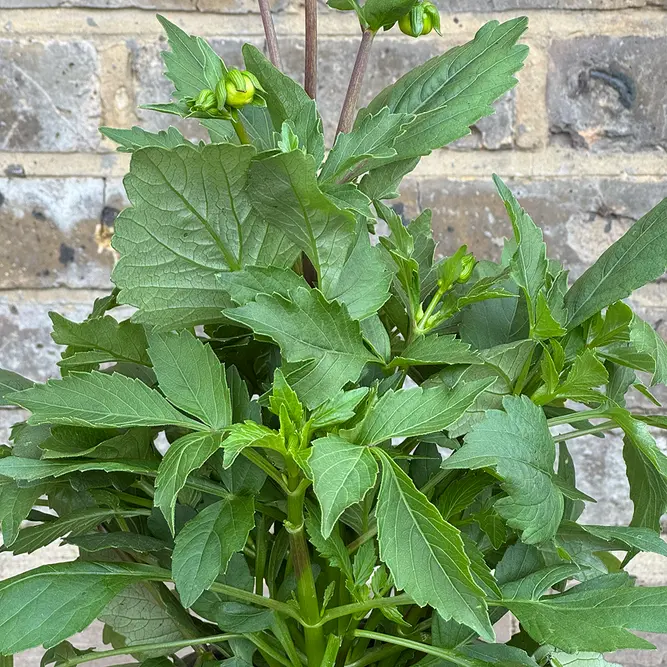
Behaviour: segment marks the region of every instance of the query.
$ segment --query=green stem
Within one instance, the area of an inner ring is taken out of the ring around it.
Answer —
[[[285,667],[294,667],[288,659],[276,652],[272,646],[262,638],[259,633],[254,633],[244,636],[257,647],[268,662],[268,658],[269,658],[276,663],[284,666]]]
[[[220,642],[225,642],[231,639],[242,638],[242,635],[226,633],[217,635],[202,637],[196,639],[190,639],[167,642],[162,642],[137,645],[101,652],[94,652],[75,657],[62,663],[59,667],[73,667],[76,665],[115,656],[128,655],[139,653],[168,650],[173,649],[174,652],[182,648],[186,648],[195,644],[199,645]]]
[[[367,612],[373,609],[378,609],[384,607],[407,605],[413,604],[412,598],[406,594],[402,594],[391,597],[372,599],[365,602],[348,604],[330,609],[317,624],[322,625],[332,620],[345,616]]]
[[[300,623],[304,623],[302,617],[292,606],[274,599],[262,596],[230,586],[215,581],[210,588],[211,591],[221,593],[229,596],[241,601],[272,609],[277,612],[293,619]]]
[[[345,665],[345,667],[366,667],[384,659],[399,654],[404,650],[402,646],[387,645],[369,652],[352,662]]]
[[[320,613],[316,588],[311,566],[309,550],[305,535],[304,512],[304,503],[305,493],[309,485],[307,480],[302,480],[299,470],[295,463],[288,459],[289,479],[290,492],[288,494],[288,521],[284,524],[289,536],[291,558],[297,585],[297,597],[303,621],[308,667],[320,667],[324,655],[325,647],[323,628],[319,625]]]
[[[280,615],[276,614],[274,623],[272,627],[273,633],[280,643],[293,665],[305,664],[305,657],[303,654],[299,655],[290,632],[288,625]]]
[[[263,513],[259,518],[256,534],[257,538],[256,541],[255,576],[255,593],[259,595],[263,595],[264,589],[264,578],[267,553],[267,538],[269,526]]]
[[[144,498],[127,493],[121,492],[116,492],[115,494],[119,499],[123,500],[128,503],[147,508],[152,509],[153,507],[153,502],[149,499]]]
[[[581,429],[562,434],[553,435],[554,442],[562,442],[587,435],[620,428],[612,421],[607,421],[595,426],[590,427],[585,429]]]
[[[402,638],[369,631],[358,630],[354,632],[354,637],[363,637],[417,651],[449,661],[462,667],[474,667],[478,663],[473,659],[468,659],[458,653],[445,649]]]
[[[251,448],[247,448],[242,451],[243,456],[262,470],[277,483],[284,492],[288,494],[290,490],[283,479],[279,471],[264,457],[257,451]]]
[[[238,112],[234,111],[232,114],[231,123],[236,133],[239,140],[242,144],[250,144],[251,142],[250,138],[245,129],[242,122],[238,116]]]
[[[428,325],[428,321],[445,293],[445,290],[438,288],[428,305],[426,310],[422,316],[416,324],[415,332],[418,336],[426,333],[430,328]]]
[[[0,655],[0,667],[13,667],[13,657],[12,655],[6,656]]]
[[[570,424],[595,418],[601,418],[606,416],[606,410],[597,408],[595,409],[585,410],[555,417],[548,419],[547,423],[549,427],[560,425]]]

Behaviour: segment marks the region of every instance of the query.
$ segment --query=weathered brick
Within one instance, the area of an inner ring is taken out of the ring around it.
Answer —
[[[507,183],[524,207],[543,230],[550,255],[562,261],[575,277],[582,273],[611,243],[619,238],[634,222],[665,196],[664,184],[596,179],[581,181],[554,179],[547,181],[516,182],[508,179]],[[442,178],[426,178],[419,181],[411,180],[402,188],[404,213],[408,217],[416,215],[422,208],[432,208],[435,232],[441,254],[449,254],[465,242],[480,258],[499,259],[504,239],[512,234],[506,212],[491,180],[460,181]]]
[[[653,6],[660,6],[664,0],[471,0],[454,0],[446,5],[449,12],[469,12],[473,11],[494,12],[506,10],[537,10],[541,9],[580,10],[605,10],[624,9]]]
[[[355,38],[323,38],[320,43],[318,102],[328,142],[332,141],[354,60],[350,55],[356,52],[359,40]],[[398,37],[378,41],[372,53],[369,71],[360,102],[365,105],[381,90],[407,71],[451,46],[436,40],[411,41],[407,38]],[[163,41],[159,45],[130,43],[132,58],[132,68],[136,78],[138,104],[169,100],[172,84],[162,77],[163,65],[158,53],[167,46]],[[496,104],[497,114],[478,122],[471,135],[457,142],[453,147],[498,149],[510,147],[513,142],[514,110],[514,96],[510,94]],[[144,128],[163,129],[171,124],[177,126],[189,137],[198,139],[206,137],[196,122],[139,110]],[[304,55],[303,41],[299,39],[280,39],[280,46],[285,72],[301,83],[303,79]],[[239,39],[235,38],[211,39],[211,45],[229,66],[243,67],[241,48],[244,42],[249,41],[262,49],[264,42],[262,38]]]
[[[36,381],[44,381],[59,374],[56,364],[60,357],[61,347],[55,344],[50,337],[51,323],[47,312],[55,310],[71,320],[82,321],[91,310],[95,295],[80,295],[76,303],[65,291],[55,290],[51,293],[25,292],[0,293],[0,339],[2,343],[0,350],[0,367],[17,372]]]
[[[174,10],[197,10],[197,0],[191,0],[0,0],[0,8],[17,8],[21,9],[30,8],[44,8],[75,7],[99,9],[136,8],[141,9]],[[231,4],[237,4],[232,0]]]
[[[667,38],[594,36],[553,42],[549,52],[550,58],[547,93],[548,111],[552,142],[598,151],[610,149],[638,150],[667,147],[667,118],[664,111],[667,104],[667,89],[656,82],[667,80],[667,62],[664,57],[667,47]]]
[[[44,43],[35,41],[15,41],[2,39],[0,43],[0,150],[42,151],[46,152],[67,151],[88,151],[96,149],[99,144],[98,126],[100,119],[100,108],[97,53],[90,42],[79,40],[71,42],[49,41]]]
[[[111,192],[109,205],[105,203],[105,180],[97,178],[45,179],[0,178],[0,235],[13,241],[0,246],[0,288],[65,286],[105,288],[110,285],[109,276],[113,261],[110,251],[101,251],[95,239],[96,226],[101,222],[113,223],[115,193]]]

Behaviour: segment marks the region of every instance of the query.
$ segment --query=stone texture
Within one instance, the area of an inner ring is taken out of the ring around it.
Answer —
[[[96,243],[96,228],[98,224],[110,225],[121,205],[115,189],[110,192],[109,202],[105,202],[105,181],[98,178],[46,179],[0,178],[0,235],[12,239],[12,243],[0,245],[0,288],[65,286],[79,288],[84,287],[105,288],[110,286],[109,276],[113,263],[112,254]]]
[[[554,42],[549,50],[550,57],[547,92],[548,112],[552,141],[595,151],[614,149],[635,150],[667,147],[667,89],[656,82],[667,80],[667,62],[664,57],[667,47],[667,38],[625,37],[613,37],[595,36]]]
[[[462,12],[479,11],[488,12],[508,10],[526,10],[549,9],[572,10],[609,10],[635,8],[662,5],[663,0],[471,0],[455,0],[447,4],[448,10],[454,12]]]
[[[81,321],[87,316],[92,306],[95,294],[82,294],[77,302],[64,291],[57,290],[52,293],[24,292],[0,293],[0,367],[17,372],[33,380],[42,381],[58,375],[56,364],[60,357],[61,347],[56,345],[50,337],[51,322],[48,316],[48,311],[55,310],[70,319]]]
[[[543,230],[550,255],[562,261],[575,277],[582,273],[609,245],[620,237],[632,224],[665,196],[665,186],[660,183],[644,183],[599,179],[581,181],[554,179],[549,181],[507,182],[524,207]],[[402,187],[403,214],[408,218],[413,217],[422,209],[432,208],[434,232],[439,244],[438,252],[447,255],[465,242],[481,258],[498,259],[503,245],[503,238],[511,236],[511,225],[491,180],[458,181],[437,178],[412,180]]]
[[[112,9],[133,8],[148,10],[191,10],[208,11],[224,13],[244,13],[257,12],[257,5],[256,0],[0,0],[0,9],[51,8],[65,7],[70,8]],[[284,9],[288,3],[284,0],[278,0],[271,3],[275,11]]]
[[[320,55],[318,100],[328,143],[332,142],[354,59],[349,55],[356,52],[359,40],[355,38],[325,38],[320,41]],[[411,41],[407,38],[396,37],[378,41],[372,53],[368,76],[360,102],[365,105],[381,90],[407,71],[449,47],[436,40]],[[135,75],[137,104],[168,101],[172,89],[171,83],[162,77],[163,64],[159,54],[167,45],[163,39],[160,43],[143,44],[129,42],[132,58],[132,69]],[[491,149],[510,148],[513,143],[514,113],[514,95],[510,94],[496,104],[497,114],[481,120],[474,128],[471,135],[454,144],[454,148],[482,148]],[[180,119],[139,109],[138,114],[145,128],[155,130],[175,125],[188,137],[194,139],[206,138],[196,121]],[[243,67],[241,48],[244,42],[249,42],[262,49],[264,40],[260,38],[239,39],[225,38],[211,40],[211,44],[228,66]],[[280,45],[285,72],[301,82],[303,78],[304,47],[301,39],[282,39]]]
[[[97,71],[98,59],[94,46],[90,42],[79,40],[70,42],[50,41],[43,43],[35,41],[15,41],[2,39],[0,43],[0,150],[43,151],[87,151],[95,149],[99,144],[97,129],[101,117]]]

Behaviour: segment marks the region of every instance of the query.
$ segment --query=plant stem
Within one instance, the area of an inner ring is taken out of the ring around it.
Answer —
[[[477,663],[475,659],[467,659],[462,655],[449,650],[398,637],[372,632],[361,630],[357,630],[353,633],[355,637],[363,637],[413,650],[438,657],[444,660],[466,667],[474,667]]]
[[[594,418],[601,418],[606,416],[606,410],[597,409],[585,410],[551,418],[546,421],[549,427],[560,425],[569,424],[588,420]]]
[[[262,596],[218,582],[214,582],[210,588],[211,591],[220,593],[244,602],[272,609],[277,612],[294,619],[300,623],[304,623],[298,612],[292,606],[274,599]]]
[[[305,66],[304,87],[307,94],[314,100],[317,94],[317,70],[318,66],[317,57],[318,48],[317,44],[318,34],[317,0],[305,0]]]
[[[347,133],[352,129],[355,114],[357,107],[362,84],[369,60],[372,43],[376,32],[366,28],[362,33],[362,37],[343,106],[340,117],[336,134]]]
[[[13,667],[13,657],[12,655],[6,656],[0,655],[0,667]]]
[[[414,603],[411,597],[405,594],[383,598],[376,598],[360,603],[354,603],[333,608],[326,613],[319,622],[321,626],[330,621],[341,617],[369,611],[375,609],[390,606],[410,605]]]
[[[236,111],[232,113],[231,123],[236,133],[239,140],[242,144],[250,144],[251,142],[250,138],[245,129],[241,120],[240,120]]]
[[[259,7],[265,34],[266,42],[270,61],[278,69],[282,68],[276,32],[269,4],[269,0],[258,0]]]
[[[243,637],[242,635],[226,633],[224,634],[202,637],[195,639],[190,639],[167,642],[162,642],[130,646],[102,652],[94,652],[75,657],[62,663],[59,667],[73,667],[76,665],[104,658],[139,653],[173,649],[174,652],[182,648],[186,648],[195,644],[205,644],[219,642],[225,642],[229,640]]]
[[[595,426],[584,429],[575,430],[567,433],[554,435],[553,438],[555,442],[562,442],[579,437],[614,429],[619,427],[612,421],[607,421]]]
[[[259,595],[263,595],[264,589],[264,576],[267,553],[267,535],[269,526],[265,516],[261,514],[258,522],[257,529],[255,569],[255,593]]]
[[[345,665],[345,667],[366,667],[375,663],[385,658],[393,656],[402,652],[404,648],[400,646],[388,645],[369,652],[352,662]]]
[[[308,545],[305,536],[304,511],[304,499],[308,484],[301,480],[299,470],[295,463],[288,456],[289,483],[290,491],[287,498],[288,502],[288,521],[284,524],[289,536],[290,553],[297,585],[297,597],[303,621],[306,653],[308,661],[308,667],[320,667],[325,649],[323,628],[319,625],[320,615],[317,593],[313,576]]]

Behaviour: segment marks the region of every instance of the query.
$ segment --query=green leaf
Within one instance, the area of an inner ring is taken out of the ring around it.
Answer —
[[[208,589],[219,575],[224,573],[233,554],[242,550],[246,543],[250,531],[254,526],[254,502],[251,497],[231,496],[206,507],[187,523],[176,538],[172,565],[174,580],[184,608],[190,607],[204,591]]]
[[[367,447],[356,445],[334,435],[315,440],[309,462],[313,474],[314,490],[322,509],[322,534],[327,539],[341,515],[348,507],[362,501],[367,492],[374,487],[378,472],[377,463]]]
[[[393,146],[401,160],[414,156],[427,155],[432,151],[468,134],[471,126],[483,117],[493,113],[492,102],[515,86],[516,80],[513,76],[522,66],[527,54],[527,47],[515,45],[527,26],[527,18],[517,18],[501,24],[493,20],[482,27],[471,42],[452,49],[409,72],[383,91],[360,113],[357,124],[368,114],[376,114],[384,107],[388,107],[390,112],[412,114],[416,117],[406,127]],[[378,0],[378,4],[384,4],[383,0]]]
[[[353,418],[356,414],[355,410],[368,393],[368,387],[362,387],[348,391],[342,391],[332,398],[315,409],[311,416],[313,430],[329,428],[339,424],[343,424]]]
[[[270,228],[285,234],[287,238],[308,256],[318,273],[320,289],[328,296],[333,281],[337,277],[340,267],[355,239],[355,219],[351,213],[336,206],[321,190],[317,182],[315,162],[311,156],[298,150],[287,153],[282,153],[254,162],[251,167],[248,182],[248,192],[254,209]]]
[[[482,364],[482,358],[475,352],[470,350],[470,345],[453,336],[442,336],[435,334],[418,338],[405,347],[401,353],[391,361],[390,367],[424,365]]]
[[[545,284],[547,273],[546,244],[544,243],[541,229],[537,227],[531,218],[520,205],[512,193],[498,176],[494,174],[493,179],[499,194],[504,203],[512,225],[516,249],[510,262],[511,276],[518,286],[523,290],[529,305],[529,313],[533,318],[538,295],[542,290]]]
[[[0,582],[0,654],[9,655],[40,645],[49,648],[87,627],[99,614],[110,600],[133,581],[150,578],[155,570],[149,566],[120,563],[91,563],[78,561],[43,566]]]
[[[472,429],[465,439],[464,445],[442,464],[444,469],[476,469],[493,466],[503,481],[503,487],[509,495],[497,501],[494,506],[510,527],[522,531],[522,542],[533,544],[548,540],[555,535],[563,515],[564,503],[562,492],[554,482],[555,447],[543,411],[525,396],[506,396],[503,400],[504,412],[493,410],[488,411],[485,418]]]
[[[34,386],[34,382],[18,374],[8,370],[0,369],[0,406],[8,406],[13,405],[13,403],[4,399],[7,395],[18,391],[22,391],[30,388]]]
[[[156,146],[169,149],[182,145],[192,145],[181,133],[177,128],[170,126],[166,131],[162,130],[157,133],[149,132],[134,125],[131,129],[118,129],[107,127],[100,127],[99,131],[104,135],[119,145],[117,151],[130,153],[145,147]]]
[[[661,530],[661,518],[667,511],[667,481],[665,477],[648,457],[626,437],[622,454],[626,464],[626,472],[630,488],[630,497],[633,503],[634,509],[631,525],[649,528],[659,534]]]
[[[397,152],[392,147],[396,138],[402,133],[404,125],[414,118],[408,114],[402,113],[395,114],[385,107],[380,110],[376,115],[367,115],[359,122],[349,134],[340,133],[322,168],[319,178],[321,182],[333,181],[346,182],[350,181],[373,168],[373,163],[378,159],[395,157]]]
[[[408,13],[412,7],[416,4],[416,0],[366,0],[363,6],[362,14],[370,29],[376,31],[383,27],[388,27],[392,25],[404,15]]]
[[[626,234],[610,246],[575,282],[565,296],[565,303],[568,313],[568,329],[574,328],[604,308],[628,296],[636,289],[662,276],[667,265],[667,199],[665,199],[634,224]]]
[[[359,189],[374,202],[387,199],[393,199],[399,196],[398,188],[404,176],[412,172],[419,161],[418,157],[401,160],[397,160],[381,167],[375,168],[363,177],[359,185]]]
[[[222,445],[222,435],[217,433],[191,433],[180,438],[171,444],[164,457],[159,467],[155,485],[155,493],[154,504],[161,509],[172,532],[175,532],[174,515],[178,494],[184,487],[190,474],[201,467]]]
[[[651,385],[660,384],[667,384],[667,345],[657,331],[650,325],[634,314],[630,326],[630,340],[631,344],[638,353],[648,355],[651,359],[653,363],[653,376],[651,381]]]
[[[167,68],[165,73],[166,77],[172,81],[175,87],[173,95],[176,99],[180,100],[187,97],[196,98],[202,89],[209,89],[214,90],[218,81],[227,71],[222,61],[205,40],[189,35],[161,15],[156,16],[166,32],[171,50],[161,53]]]
[[[41,485],[23,487],[19,486],[13,481],[0,479],[0,526],[2,530],[2,538],[4,547],[11,547],[17,539],[22,522],[25,520],[39,497],[44,494],[48,487]]]
[[[79,426],[124,428],[138,426],[159,426],[167,424],[177,425],[187,429],[201,430],[205,428],[202,424],[187,417],[171,406],[157,391],[150,388],[139,380],[115,373],[111,375],[94,371],[90,373],[73,373],[60,380],[49,380],[46,384],[8,395],[10,401],[33,412],[27,423],[34,424],[48,423]]]
[[[290,291],[301,287],[308,288],[308,284],[303,277],[295,273],[291,268],[249,266],[239,271],[225,272],[218,275],[219,284],[227,292],[234,303],[241,306],[254,300],[258,294],[278,294],[288,299]]]
[[[115,223],[114,246],[120,254],[120,259],[114,270],[113,278],[120,291],[119,300],[140,309],[133,319],[168,330],[221,321],[221,310],[230,305],[229,298],[218,286],[216,274],[250,264],[291,265],[297,254],[277,228],[271,228],[251,211],[246,189],[248,168],[255,149],[250,146],[239,146],[226,143],[205,146],[199,150],[185,145],[173,149],[147,148],[134,154],[124,183],[132,206],[121,212]]]
[[[224,453],[224,468],[230,468],[240,453],[248,447],[259,448],[267,448],[282,453],[286,454],[285,446],[283,438],[279,433],[271,429],[251,421],[247,421],[242,424],[235,424],[230,427],[228,437],[223,441]]]
[[[306,93],[298,83],[275,68],[257,48],[245,43],[242,49],[246,68],[258,78],[264,89],[263,97],[266,99],[267,109],[272,120],[275,131],[279,133],[284,122],[288,122],[299,139],[301,147],[314,158],[315,165],[320,166],[324,156],[324,139],[322,129],[322,122],[319,116],[315,102]]]
[[[72,544],[76,546],[81,550],[89,553],[114,549],[139,553],[147,553],[156,552],[167,548],[167,543],[148,535],[119,531],[117,532],[103,533],[97,532],[88,534],[74,535],[70,535],[66,540],[67,544]]]
[[[78,472],[98,471],[111,472],[127,472],[139,475],[143,474],[154,475],[156,471],[156,466],[154,462],[140,461],[82,461],[71,463],[65,463],[11,456],[0,459],[0,475],[16,480],[21,480],[29,482],[47,479],[51,477],[59,477]]]
[[[218,359],[210,346],[205,344],[187,330],[179,333],[155,333],[150,336],[149,354],[161,389],[169,400],[181,410],[197,417],[214,430],[222,430],[232,422],[230,395],[226,380],[225,368]]]
[[[609,378],[608,374],[604,366],[597,358],[594,352],[587,348],[583,353],[576,358],[564,382],[557,390],[559,395],[574,399],[581,398],[588,398],[591,394],[591,389],[606,384]]]
[[[156,458],[153,442],[154,435],[149,428],[132,428],[116,436],[117,431],[109,429],[91,429],[79,427],[63,426],[52,426],[51,431],[51,436],[39,445],[43,451],[42,459],[62,459],[80,457],[89,457],[108,460],[117,459],[143,460]]]
[[[387,564],[399,589],[403,589],[420,606],[430,605],[446,620],[453,619],[472,628],[485,638],[493,642],[494,635],[488,616],[483,592],[473,580],[460,532],[441,518],[436,508],[415,487],[410,479],[383,450],[377,449],[382,465],[382,478],[377,505],[378,536],[381,560]]]
[[[567,652],[585,651],[606,652],[624,648],[652,648],[651,643],[630,633],[628,629],[649,632],[667,632],[667,587],[653,587],[639,588],[628,586],[589,590],[582,584],[561,595],[550,596],[537,600],[506,600],[502,603],[515,614],[524,628],[534,640],[542,644],[550,644]]]
[[[291,383],[300,398],[311,410],[334,395],[348,382],[356,381],[366,363],[377,359],[363,346],[359,324],[348,317],[344,308],[336,303],[328,303],[319,291],[300,288],[291,292],[290,299],[275,295],[258,295],[256,301],[241,307],[225,311],[226,316],[251,328],[256,334],[270,338],[280,345],[283,356],[288,363],[295,363],[315,359],[318,363],[309,367],[304,376]]]
[[[269,409],[277,416],[281,419],[281,430],[285,430],[285,414],[294,425],[299,426],[303,423],[304,417],[304,409],[295,392],[287,381],[282,370],[277,369],[274,373],[272,392],[269,398]]]
[[[549,661],[556,667],[621,667],[621,665],[607,661],[601,654],[588,652],[578,652],[573,654],[569,654],[561,651],[554,651],[549,653]]]
[[[477,398],[490,384],[488,379],[459,385],[451,389],[443,385],[425,389],[418,387],[386,392],[369,411],[363,421],[354,430],[345,432],[346,437],[362,445],[373,445],[392,438],[416,436],[441,431],[461,417]]]
[[[238,633],[247,633],[260,632],[270,628],[275,619],[275,615],[273,611],[256,607],[249,605],[236,602],[225,602],[217,606],[214,615],[214,619],[219,628],[225,632]]]
[[[610,543],[605,548],[609,550],[619,550],[619,542],[621,550],[636,549],[640,551],[656,553],[667,557],[667,544],[661,538],[659,534],[649,528],[642,527],[608,526],[585,525],[569,523],[565,526],[570,530],[583,531],[603,542]]]

